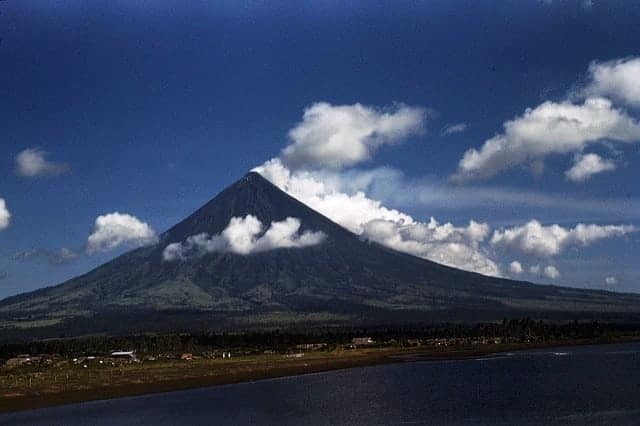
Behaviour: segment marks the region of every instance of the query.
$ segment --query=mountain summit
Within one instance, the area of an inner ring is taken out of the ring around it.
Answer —
[[[287,194],[253,171],[244,176],[190,216],[161,235],[157,244],[133,250],[81,276],[55,286],[8,298],[0,302],[0,327],[6,330],[18,328],[36,330],[43,335],[66,333],[121,332],[203,328],[220,330],[315,325],[352,325],[423,321],[486,320],[528,316],[559,319],[588,318],[628,318],[640,314],[640,296],[533,284],[485,276],[448,267],[409,255],[363,240]]]

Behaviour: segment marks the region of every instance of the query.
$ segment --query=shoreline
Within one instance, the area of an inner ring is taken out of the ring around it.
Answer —
[[[0,393],[0,414],[86,402],[144,395],[258,381],[263,380],[378,365],[411,362],[429,362],[463,360],[488,357],[502,353],[547,348],[635,342],[636,338],[606,341],[594,341],[549,342],[540,344],[502,344],[479,348],[470,347],[391,349],[368,349],[338,354],[309,354],[309,358],[289,359],[265,359],[247,360],[241,359],[223,363],[193,361],[193,362],[174,365],[185,365],[183,369],[172,374],[164,373],[158,369],[152,376],[142,380],[133,373],[130,379],[118,377],[115,383],[104,385],[108,382],[79,384],[73,389],[34,389],[27,393]]]

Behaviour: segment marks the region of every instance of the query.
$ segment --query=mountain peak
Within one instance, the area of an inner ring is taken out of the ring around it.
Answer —
[[[640,296],[537,285],[481,275],[451,268],[365,241],[284,192],[256,172],[249,172],[191,215],[163,234],[158,245],[133,250],[83,275],[59,285],[12,297],[0,302],[0,329],[27,319],[34,324],[56,324],[56,330],[73,330],[81,323],[87,324],[86,332],[96,332],[96,324],[106,324],[105,331],[129,331],[136,324],[148,331],[175,327],[175,315],[187,322],[187,329],[197,323],[218,329],[315,324],[326,325],[426,321],[495,320],[511,316],[567,319],[613,317],[628,318],[640,316]],[[245,254],[217,249],[207,250],[195,256],[168,262],[162,254],[169,244],[185,242],[189,237],[201,234],[217,235],[227,228],[233,217],[255,216],[267,230],[272,223],[295,217],[300,223],[299,233],[324,233],[321,242],[311,245],[275,245],[267,249]],[[136,321],[122,322],[122,314],[134,315]]]
[[[261,174],[255,171],[251,170],[245,174],[243,178],[248,180],[251,181],[251,179],[257,179],[266,180]]]
[[[170,243],[184,241],[190,236],[202,233],[211,235],[221,233],[234,217],[254,216],[266,226],[273,222],[284,220],[289,217],[299,219],[301,223],[301,231],[307,230],[316,231],[320,230],[326,233],[338,233],[342,234],[349,232],[286,193],[273,184],[257,172],[251,171],[225,189],[193,214],[172,228],[164,234],[163,241]]]

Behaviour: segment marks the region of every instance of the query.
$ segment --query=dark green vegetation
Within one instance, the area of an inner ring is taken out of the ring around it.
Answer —
[[[277,330],[265,332],[239,333],[195,333],[91,337],[39,340],[0,344],[0,365],[8,359],[23,354],[56,354],[68,358],[73,357],[108,354],[115,350],[134,350],[139,356],[163,354],[179,355],[185,352],[196,354],[232,350],[237,354],[262,354],[266,349],[278,353],[288,353],[297,349],[301,345],[323,343],[322,351],[330,351],[351,342],[354,337],[369,336],[377,343],[373,346],[390,345],[400,347],[414,346],[416,340],[425,343],[436,340],[478,341],[498,339],[502,342],[520,343],[563,342],[588,341],[592,343],[640,339],[640,324],[611,324],[595,322],[577,322],[557,323],[520,319],[490,323],[468,324],[444,324],[423,326],[323,329],[317,329],[306,332],[289,332]]]
[[[158,244],[134,250],[63,284],[8,298],[0,302],[0,325],[3,338],[67,336],[96,333],[120,334],[157,331],[210,331],[291,328],[460,321],[470,322],[500,320],[505,317],[529,317],[559,320],[578,319],[597,319],[605,321],[637,321],[640,317],[640,295],[547,286],[490,277],[451,268],[391,250],[377,244],[364,241],[286,194],[256,173],[250,173],[224,191],[192,215],[163,234]],[[328,236],[322,244],[304,248],[280,249],[248,255],[215,253],[181,262],[164,262],[161,254],[167,245],[200,233],[218,234],[225,229],[232,217],[254,215],[265,224],[291,217],[300,218],[302,230],[321,231]]]

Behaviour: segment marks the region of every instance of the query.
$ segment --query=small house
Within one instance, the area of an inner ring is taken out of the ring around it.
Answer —
[[[357,338],[353,338],[351,343],[356,346],[365,346],[375,344],[375,341],[370,337],[355,337]]]

